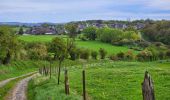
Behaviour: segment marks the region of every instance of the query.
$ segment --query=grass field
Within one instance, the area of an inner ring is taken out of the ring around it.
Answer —
[[[24,35],[17,37],[21,40],[28,42],[47,42],[51,41],[55,36],[56,38],[56,35]]]
[[[126,52],[131,49],[127,48],[129,47],[121,46],[116,46],[109,44],[98,41],[85,41],[77,40],[76,43],[78,47],[88,48],[88,49],[96,51],[99,51],[100,48],[104,48],[110,56],[110,54],[115,54],[120,52],[123,51],[121,52]],[[134,51],[136,53],[138,52],[133,50],[131,51]]]
[[[53,100],[81,100],[81,96],[76,93],[77,92],[72,90],[69,96],[66,96],[65,93],[64,89],[64,85],[57,85],[57,81],[56,77],[52,77],[52,79],[49,79],[49,77],[39,77],[35,79],[34,79],[29,82],[29,87],[27,95],[28,93],[28,100],[50,100],[48,99]]]
[[[87,66],[86,69],[86,77],[87,91],[88,95],[91,99],[92,100],[142,100],[141,84],[143,80],[144,76],[144,73],[147,69],[151,75],[153,79],[154,83],[156,98],[158,100],[168,100],[170,97],[169,92],[170,94],[170,63],[168,62],[161,63],[159,62],[143,62],[145,63],[139,62],[110,62],[112,63],[107,62],[102,64],[97,64],[93,66]],[[82,78],[81,74],[82,72],[82,68],[80,67],[76,67],[78,68],[68,68],[69,72],[69,79],[71,91],[77,91],[77,95],[82,95]],[[36,88],[36,93],[37,93],[39,89],[41,93],[43,91],[42,95],[39,93],[35,95],[34,94],[35,98],[41,97],[43,98],[47,98],[47,96],[51,96],[51,98],[56,99],[56,98],[55,94],[56,94],[58,90],[51,87],[57,87],[57,84],[55,84],[56,79],[52,78],[51,81],[48,81],[46,85],[38,85],[38,88]],[[64,79],[64,72],[62,72],[62,82]],[[46,100],[44,99],[33,99],[36,100]],[[61,94],[65,91],[61,90]],[[72,99],[68,99],[71,100],[75,100],[74,98]],[[62,99],[57,99],[58,100],[64,100]]]
[[[115,54],[120,52],[122,52],[120,51],[125,52],[129,50],[129,48],[125,46],[114,46],[110,44],[101,42],[99,41],[82,41],[78,39],[76,39],[76,43],[78,47],[88,48],[88,49],[97,51],[101,48],[102,48],[106,49],[109,55],[111,54]],[[25,36],[20,36],[19,39],[27,42],[49,42],[54,38],[57,36],[64,38],[66,38],[66,36],[62,35],[27,35]],[[134,51],[136,53],[138,52],[133,50],[131,51]]]

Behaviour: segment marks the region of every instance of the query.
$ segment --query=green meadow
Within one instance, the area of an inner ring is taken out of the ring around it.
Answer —
[[[96,40],[97,41],[83,41],[79,39],[76,39],[76,45],[79,47],[86,48],[92,50],[97,51],[101,48],[104,48],[110,56],[110,54],[115,54],[120,52],[123,51],[121,52],[125,52],[129,50],[130,50],[127,46],[116,46],[106,43],[101,42]],[[61,37],[66,39],[68,37],[64,35],[26,35],[24,36],[19,36],[18,38],[21,40],[28,42],[50,42],[52,39],[56,37],[56,36]],[[136,53],[139,51],[137,51],[131,50],[133,51]]]
[[[170,94],[170,76],[169,78],[170,72],[170,63],[168,62],[160,63],[162,62],[108,62],[104,63],[100,63],[90,64],[86,66],[86,87],[88,98],[90,98],[90,100],[142,100],[142,95],[141,84],[144,78],[144,75],[145,71],[148,71],[152,77],[154,83],[155,95],[157,100],[168,100],[170,97],[169,92]],[[78,67],[68,67],[69,79],[71,95],[69,96],[64,95],[64,72],[63,70],[61,75],[62,75],[61,79],[62,83],[59,85],[57,85],[57,78],[55,74],[53,75],[52,79],[49,79],[49,76],[46,80],[36,81],[45,77],[42,76],[37,78],[31,81],[29,86],[29,90],[28,94],[36,94],[34,95],[29,95],[29,98],[34,98],[31,100],[47,100],[45,99],[50,98],[53,100],[82,100],[77,98],[83,95],[82,94],[82,72],[83,68],[80,66],[76,66]]]

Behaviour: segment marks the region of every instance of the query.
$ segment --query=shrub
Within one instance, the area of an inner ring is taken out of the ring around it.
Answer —
[[[110,55],[109,58],[110,60],[114,60],[114,61],[118,60],[117,56],[114,54]]]
[[[113,41],[111,43],[114,45],[122,46],[123,45],[133,45],[134,41],[133,40],[123,39],[117,42]]]
[[[70,55],[70,59],[72,60],[76,60],[77,56],[76,58],[77,54],[76,56],[76,49],[71,49],[69,53]]]
[[[133,52],[130,50],[126,52],[125,55],[125,59],[128,60],[133,60],[134,58]]]
[[[90,53],[91,52],[87,49],[81,49],[80,58],[83,59],[89,59]]]
[[[150,43],[145,41],[141,41],[140,43],[139,41],[139,46],[145,48],[149,46],[150,44]]]
[[[145,50],[141,51],[136,57],[137,57],[137,60],[142,61],[151,61],[152,60],[152,56],[153,56],[151,51]]]
[[[30,59],[41,59],[41,60],[46,58],[48,51],[47,53],[47,48],[45,44],[39,43],[35,43],[30,46],[32,47],[28,49],[28,55]]]
[[[107,55],[107,51],[105,49],[101,48],[100,48],[99,52],[101,57],[101,59],[105,59],[106,55]]]
[[[27,50],[23,49],[21,49],[19,55],[18,54],[19,58],[20,59],[24,60],[28,59],[28,55]]]
[[[166,53],[166,55],[169,59],[170,57],[170,51],[169,49]]]
[[[93,59],[97,59],[98,53],[97,51],[93,51],[92,50],[91,55]]]
[[[162,42],[154,42],[154,45],[158,47],[164,45]]]
[[[79,39],[83,41],[87,41],[86,35],[85,37],[84,34],[81,34],[79,37]]]
[[[160,58],[158,59],[162,59],[161,60],[165,58],[165,52],[161,52],[163,51],[159,52],[158,57]]]
[[[79,48],[73,48],[75,49],[71,49],[70,53],[69,51],[70,57],[71,60],[75,60],[80,58],[80,54],[81,52]]]
[[[117,57],[119,60],[123,60],[125,58],[125,54],[122,52],[118,53],[117,52]]]

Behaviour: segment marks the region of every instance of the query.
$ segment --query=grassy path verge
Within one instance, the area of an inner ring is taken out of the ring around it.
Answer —
[[[73,90],[75,89],[71,89],[70,93],[71,94],[67,96],[65,93],[64,88],[64,83],[61,82],[59,86],[57,83],[57,77],[55,77],[55,76],[50,79],[48,78],[50,77],[40,76],[30,81],[28,86],[28,90],[27,97],[28,95],[28,100],[80,100],[82,99],[81,95],[78,95],[76,91]]]
[[[28,73],[17,77],[11,78],[1,81],[0,82],[0,88],[7,84],[9,82],[18,78],[30,75],[36,72],[30,72],[32,73]]]
[[[3,100],[6,95],[10,90],[11,89],[15,86],[18,82],[19,81],[22,79],[32,75],[36,73],[31,73],[33,74],[29,74],[25,76],[19,77],[13,80],[12,80],[6,84],[2,87],[0,87],[0,100]]]

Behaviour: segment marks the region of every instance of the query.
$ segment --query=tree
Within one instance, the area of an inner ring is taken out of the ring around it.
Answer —
[[[96,28],[94,27],[89,27],[85,28],[82,32],[89,40],[95,40],[97,36],[96,35]]]
[[[169,45],[170,43],[169,39],[170,41],[170,27],[169,27],[170,25],[170,21],[158,21],[156,22],[147,24],[142,31],[142,32],[146,38],[147,39],[151,41],[158,42],[162,42]]]
[[[134,31],[125,31],[124,34],[124,39],[126,39],[135,41],[140,40],[140,35]]]
[[[10,27],[6,26],[1,26],[0,29],[0,62],[4,64],[9,64],[11,60],[12,55],[13,55],[19,50],[20,46],[19,47],[19,42],[15,33]]]
[[[80,51],[79,53],[78,50],[79,49],[77,49],[73,39],[67,38],[67,51],[70,56],[71,61],[72,60],[75,60],[79,58]]]
[[[50,52],[54,54],[54,59],[57,59],[59,62],[59,66],[58,69],[59,67],[58,78],[58,85],[60,82],[60,73],[61,65],[64,60],[67,56],[67,47],[65,42],[64,39],[57,37],[53,39],[50,45],[49,50]]]
[[[23,27],[20,27],[18,34],[21,35],[23,35],[24,34]]]
[[[77,33],[78,29],[77,31],[77,25],[75,24],[68,24],[64,26],[66,27],[65,28],[68,33],[69,37],[75,39],[76,35],[77,37]]]
[[[39,43],[35,42],[37,43],[32,43],[32,47],[31,45],[28,50],[29,58],[32,59],[41,59],[42,60],[46,58],[48,53],[47,52],[47,46],[46,45],[42,43]]]
[[[128,27],[123,30],[126,31],[135,31],[133,32],[138,33],[138,30],[136,29],[132,26],[128,26]]]
[[[114,29],[106,27],[105,28],[99,29],[97,31],[97,35],[100,41],[101,40],[103,42],[109,43],[114,42],[120,41],[123,37],[123,31],[118,29]]]

